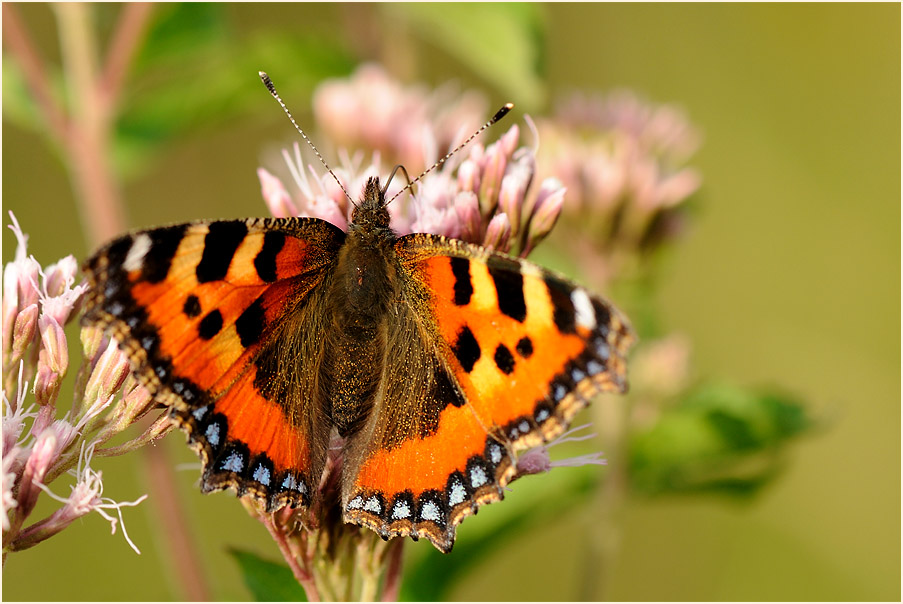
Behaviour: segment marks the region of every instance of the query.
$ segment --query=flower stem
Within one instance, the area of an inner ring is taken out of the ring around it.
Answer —
[[[398,601],[401,585],[403,553],[405,540],[399,538],[390,541],[386,554],[388,558],[388,565],[381,597],[381,601],[386,602],[393,602]]]
[[[161,532],[165,537],[172,569],[179,580],[185,599],[189,601],[209,601],[210,595],[199,561],[200,557],[191,538],[191,531],[173,486],[172,471],[172,464],[162,446],[151,445],[143,448],[143,456],[147,472],[152,504],[161,527],[166,527]]]
[[[76,192],[85,233],[90,245],[95,246],[123,231],[127,223],[117,184],[113,175],[110,159],[109,139],[114,107],[102,101],[97,73],[97,52],[91,20],[91,6],[80,3],[61,3],[54,6],[57,17],[66,86],[70,94],[71,116],[67,137],[63,142],[66,146],[70,175]]]
[[[589,525],[584,542],[580,591],[579,599],[591,601],[606,597],[605,591],[610,584],[620,547],[623,506],[627,493],[627,465],[626,445],[627,425],[630,409],[625,401],[606,398],[594,405],[594,426],[598,430],[609,461],[605,480],[596,487],[592,509],[597,510],[593,522]]]
[[[306,593],[308,600],[312,602],[317,602],[321,601],[319,592],[315,583],[310,573],[300,566],[287,541],[285,533],[281,527],[277,527],[274,522],[273,515],[263,513],[258,516],[272,536],[284,558],[292,571],[295,578],[302,586]]]

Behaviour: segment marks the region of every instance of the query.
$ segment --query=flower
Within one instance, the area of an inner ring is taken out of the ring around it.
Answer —
[[[519,129],[515,124],[497,141],[484,148],[479,142],[474,142],[468,156],[458,165],[447,162],[426,174],[415,184],[412,195],[395,198],[406,184],[396,177],[390,183],[386,192],[392,227],[400,236],[417,231],[457,238],[487,246],[502,252],[518,252],[524,257],[554,226],[564,198],[565,188],[557,179],[545,179],[537,192],[533,191],[535,168],[535,151],[526,147],[518,147]],[[321,218],[344,230],[350,221],[353,206],[344,191],[361,192],[368,178],[387,173],[376,152],[365,165],[360,154],[353,156],[340,152],[341,164],[330,173],[314,165],[305,165],[299,143],[295,143],[292,153],[285,149],[282,154],[294,186],[288,189],[280,179],[264,168],[257,169],[262,195],[271,212],[279,218],[292,214]]]
[[[547,472],[555,467],[577,467],[585,465],[606,465],[607,461],[600,452],[591,453],[552,462],[549,452],[550,448],[569,442],[580,442],[594,438],[596,434],[588,434],[577,436],[575,434],[589,427],[591,424],[584,424],[569,429],[553,440],[546,444],[531,448],[519,455],[516,463],[517,473],[516,478],[526,475]]]
[[[401,164],[412,172],[418,172],[431,165],[429,149],[452,148],[463,140],[469,124],[477,124],[487,114],[487,102],[483,95],[474,91],[458,92],[457,86],[449,85],[430,91],[426,86],[417,84],[406,86],[395,80],[380,66],[375,64],[363,64],[350,77],[328,80],[319,85],[314,93],[313,106],[316,121],[324,138],[340,148],[374,151],[384,154],[390,165]]]
[[[680,110],[668,105],[653,105],[626,90],[603,96],[574,95],[559,104],[553,118],[541,120],[538,125],[542,143],[538,158],[549,173],[562,180],[572,197],[565,213],[579,216],[583,229],[588,219],[598,238],[597,242],[603,250],[639,251],[673,235],[677,216],[674,211],[699,189],[701,181],[698,171],[685,166],[700,144],[700,136]]]
[[[33,525],[21,533],[13,547],[13,551],[30,547],[60,532],[76,519],[95,511],[111,524],[111,533],[115,535],[117,524],[122,526],[123,535],[131,548],[139,555],[140,551],[127,534],[122,514],[122,507],[136,506],[148,497],[143,495],[133,502],[117,502],[110,498],[102,497],[103,490],[102,473],[90,469],[90,460],[94,450],[94,445],[87,446],[83,443],[81,449],[78,468],[71,472],[76,478],[76,484],[72,486],[70,496],[66,498],[56,495],[45,485],[38,483],[39,487],[53,499],[64,505],[46,519]],[[116,510],[118,519],[111,516],[104,510]]]
[[[18,241],[15,260],[4,267],[3,318],[3,349],[2,494],[4,551],[27,549],[60,532],[76,518],[95,510],[116,526],[121,520],[120,506],[137,504],[145,498],[121,504],[102,496],[101,475],[88,466],[92,455],[112,455],[134,450],[166,432],[172,425],[164,412],[142,435],[114,447],[100,448],[154,408],[149,393],[129,375],[129,361],[117,344],[95,328],[83,328],[80,334],[85,358],[74,387],[74,405],[60,418],[57,407],[61,387],[69,372],[70,355],[65,326],[78,312],[87,287],[76,283],[77,265],[72,255],[44,268],[26,251],[27,238],[11,213],[11,227]],[[27,524],[42,493],[64,504],[44,519]],[[65,499],[54,494],[48,486],[77,466],[71,495]],[[29,383],[32,377],[34,402],[28,403]],[[103,510],[117,509],[118,521]]]

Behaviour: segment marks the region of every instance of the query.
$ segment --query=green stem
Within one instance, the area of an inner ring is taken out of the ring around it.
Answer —
[[[610,585],[620,548],[621,534],[621,516],[627,492],[627,467],[626,442],[630,410],[629,403],[621,398],[608,396],[594,404],[594,428],[598,430],[608,463],[606,477],[596,488],[591,507],[596,512],[587,528],[582,565],[579,599],[588,601],[599,600]]]

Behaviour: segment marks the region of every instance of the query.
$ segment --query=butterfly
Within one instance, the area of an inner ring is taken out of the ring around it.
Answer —
[[[84,323],[104,328],[127,353],[136,377],[169,411],[203,461],[202,491],[232,489],[260,500],[270,512],[286,505],[308,507],[316,503],[332,434],[343,438],[340,502],[343,521],[371,528],[384,537],[426,538],[443,553],[452,549],[457,525],[482,505],[502,499],[504,486],[516,476],[517,451],[545,443],[561,434],[594,393],[626,390],[626,354],[634,336],[625,318],[608,302],[563,277],[527,261],[458,240],[420,232],[399,237],[390,229],[386,198],[378,178],[370,178],[346,232],[319,218],[257,219],[195,222],[133,232],[104,245],[84,266],[90,285]]]

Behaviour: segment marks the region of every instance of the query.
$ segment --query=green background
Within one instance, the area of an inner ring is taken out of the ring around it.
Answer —
[[[123,189],[132,227],[201,218],[265,215],[255,168],[278,145],[294,139],[284,117],[256,80],[256,69],[267,69],[303,123],[311,123],[308,98],[319,74],[379,56],[431,85],[453,78],[488,92],[493,105],[510,99],[539,114],[555,96],[577,88],[603,91],[626,86],[654,101],[680,104],[704,134],[704,145],[692,162],[705,177],[692,228],[665,260],[655,301],[665,327],[692,337],[695,377],[729,377],[742,385],[777,385],[810,401],[824,425],[795,446],[783,476],[753,501],[742,505],[709,498],[631,499],[624,510],[620,560],[605,591],[583,572],[578,541],[594,514],[588,506],[529,528],[460,580],[449,598],[484,600],[564,600],[581,598],[627,600],[900,600],[900,5],[761,5],[537,5],[540,45],[520,47],[506,38],[511,19],[504,11],[470,6],[447,7],[449,27],[435,29],[435,11],[416,6],[224,5],[228,53],[187,55],[199,62],[173,74],[189,99],[193,93],[192,69],[260,88],[237,109],[224,97],[186,119],[204,124],[172,137],[162,154],[144,156]],[[50,541],[6,560],[3,583],[5,600],[162,600],[180,598],[158,537],[164,530],[147,504],[125,511],[129,532],[144,553],[136,557],[99,517],[89,515]],[[30,251],[45,265],[70,252],[82,259],[87,253],[64,164],[41,136],[7,119],[3,112],[3,210],[13,210],[31,239]],[[179,472],[181,495],[215,599],[250,598],[226,549],[233,546],[280,558],[265,531],[229,495],[200,496],[196,467]],[[130,457],[96,461],[105,474],[106,495],[128,501],[147,491],[140,464]],[[509,506],[527,506],[556,482],[538,476],[516,483],[503,504],[491,506],[460,527],[459,543]],[[47,58],[59,60],[53,17],[46,5],[18,7]],[[243,48],[273,39],[273,64],[250,65]],[[175,463],[197,463],[178,433],[161,443]],[[532,52],[539,71],[537,83],[507,67]],[[321,50],[285,56],[285,40]],[[15,241],[3,229],[3,259],[10,260]],[[422,543],[406,547],[411,561],[431,546]],[[139,89],[125,96],[124,104],[143,102]]]

